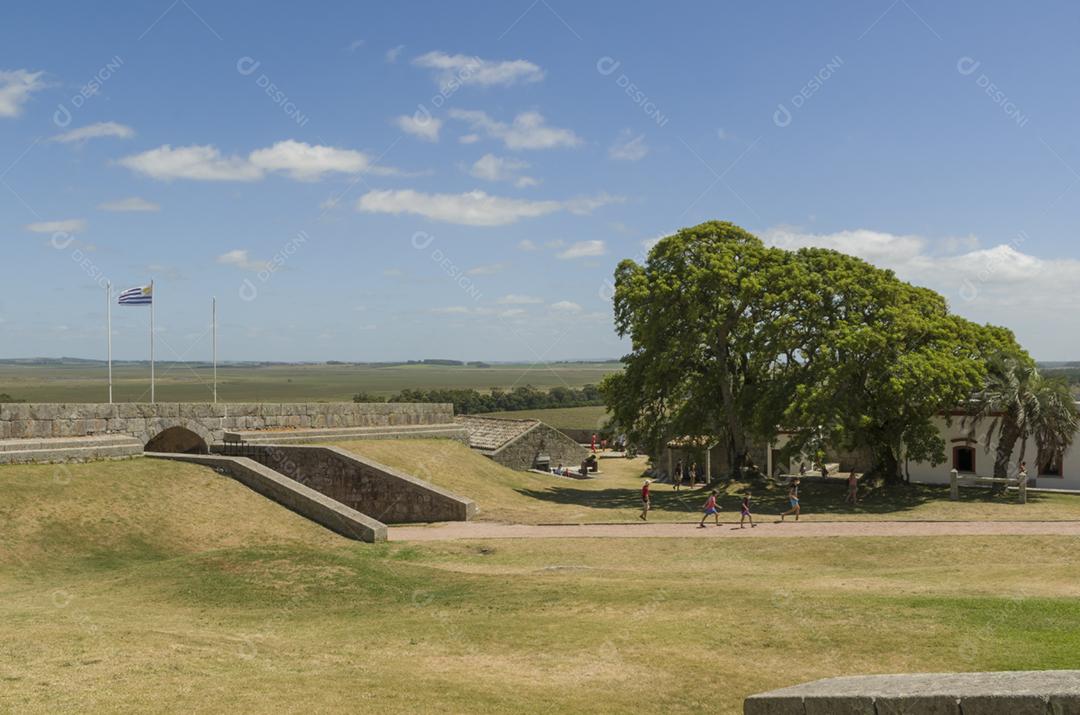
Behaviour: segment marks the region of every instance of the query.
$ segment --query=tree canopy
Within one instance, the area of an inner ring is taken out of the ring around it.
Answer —
[[[632,351],[623,358],[625,370],[603,382],[602,391],[617,424],[648,449],[673,436],[710,434],[725,440],[734,470],[743,465],[751,439],[770,443],[781,428],[790,433],[790,450],[802,450],[820,443],[871,450],[876,470],[890,477],[899,477],[904,459],[941,463],[945,447],[931,418],[963,406],[986,382],[988,360],[1004,350],[1023,354],[1008,329],[975,324],[950,313],[942,295],[898,280],[894,273],[836,251],[813,248],[791,251],[770,247],[740,227],[724,222],[707,222],[663,238],[651,250],[644,265],[626,259],[616,268],[614,304],[617,331],[632,340]]]

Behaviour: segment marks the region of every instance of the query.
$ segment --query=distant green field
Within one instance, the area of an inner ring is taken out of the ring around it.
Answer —
[[[491,413],[484,416],[523,419],[538,419],[557,429],[600,430],[607,420],[607,408],[602,406],[587,406],[582,407],[541,409]]]
[[[462,366],[402,365],[382,367],[366,365],[287,365],[218,367],[218,400],[235,402],[312,401],[348,401],[359,391],[387,397],[404,389],[469,388],[485,391],[493,387],[507,389],[525,384],[544,389],[556,386],[578,387],[599,382],[604,376],[621,368],[619,363],[545,363],[541,364],[497,364],[486,368]],[[0,391],[18,399],[34,402],[100,402],[107,400],[106,371],[104,367],[81,365],[22,365],[0,364]],[[202,365],[165,364],[156,366],[156,400],[184,402],[207,401],[212,398],[212,368]],[[125,402],[149,400],[149,371],[147,366],[114,366],[114,400]]]

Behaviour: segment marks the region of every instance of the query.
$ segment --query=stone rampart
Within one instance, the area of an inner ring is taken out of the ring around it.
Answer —
[[[391,403],[171,403],[124,403],[106,404],[84,403],[20,403],[0,404],[0,439],[84,437],[90,435],[122,434],[131,435],[145,444],[157,435],[172,427],[182,427],[196,434],[209,445],[221,442],[225,432],[256,431],[280,432],[317,428],[383,427],[449,424],[453,422],[453,408],[451,404]]]

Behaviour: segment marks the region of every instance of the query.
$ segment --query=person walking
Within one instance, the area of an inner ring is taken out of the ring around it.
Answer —
[[[645,479],[641,490],[642,510],[640,517],[643,521],[647,521],[647,515],[651,508],[651,496],[650,489],[651,479]]]
[[[681,459],[676,462],[674,473],[672,476],[674,491],[679,491],[683,481],[683,467]]]
[[[750,501],[752,496],[750,492],[748,492],[744,495],[741,506],[740,528],[745,528],[744,521],[748,519],[752,528],[756,526],[753,521],[750,509]]]
[[[705,528],[705,521],[709,515],[714,516],[715,525],[719,527],[719,509],[717,505],[717,496],[718,492],[716,490],[712,490],[703,508],[704,514],[698,528]]]
[[[801,509],[799,497],[799,491],[800,479],[795,479],[790,488],[788,493],[789,503],[791,508],[787,511],[780,514],[782,522],[787,515],[794,514],[797,522],[799,519]]]
[[[697,480],[697,475],[698,467],[696,462],[691,464],[688,470],[690,481],[690,488],[692,489],[696,488]]]
[[[853,469],[849,474],[847,483],[848,485],[848,491],[845,500],[853,505],[858,504],[858,477]]]

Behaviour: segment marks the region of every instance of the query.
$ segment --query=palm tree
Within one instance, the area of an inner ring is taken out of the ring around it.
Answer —
[[[1009,356],[993,359],[988,366],[988,375],[982,391],[974,399],[969,420],[974,423],[990,418],[988,438],[996,438],[994,478],[1007,478],[1017,440],[1021,443],[1020,462],[1025,458],[1027,439],[1035,439],[1038,465],[1057,464],[1072,443],[1080,422],[1075,403],[1067,384],[1060,380],[1042,377],[1031,358]]]

